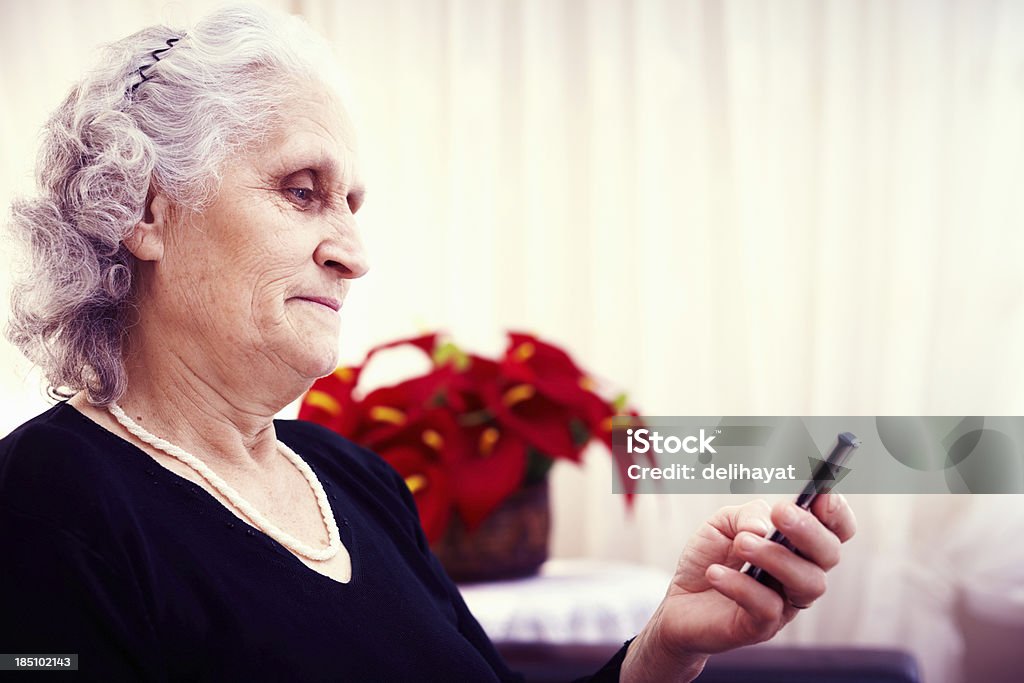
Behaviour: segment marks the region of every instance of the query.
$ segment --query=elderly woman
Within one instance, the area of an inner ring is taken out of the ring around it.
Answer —
[[[92,679],[403,680],[480,681],[514,679],[427,547],[413,500],[402,479],[377,456],[315,425],[272,418],[336,365],[341,307],[352,281],[368,271],[354,218],[365,198],[352,127],[330,73],[328,50],[301,22],[248,7],[218,11],[187,31],[154,26],[118,42],[72,91],[49,122],[39,163],[40,196],[15,204],[12,223],[31,248],[30,272],[14,293],[10,337],[46,374],[55,396],[66,399],[0,441],[0,650],[11,653],[79,653],[81,673]],[[684,551],[663,602],[646,627],[594,676],[595,680],[688,680],[699,673],[708,654],[767,639],[824,592],[825,572],[838,562],[840,544],[853,534],[854,518],[842,498],[824,495],[810,513],[786,503],[771,510],[762,502],[724,509],[701,527]],[[783,585],[777,592],[736,571],[745,560],[769,570]],[[800,555],[762,539],[770,521],[787,533]]]

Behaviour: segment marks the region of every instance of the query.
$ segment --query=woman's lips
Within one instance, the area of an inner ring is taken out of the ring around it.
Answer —
[[[310,296],[299,296],[298,299],[315,303],[326,307],[336,312],[340,310],[341,306],[341,301],[330,297]]]

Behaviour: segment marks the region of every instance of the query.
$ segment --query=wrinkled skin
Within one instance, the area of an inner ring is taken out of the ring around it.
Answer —
[[[826,572],[838,564],[841,544],[852,537],[857,526],[851,509],[841,495],[820,495],[808,513],[790,502],[780,503],[771,508],[762,500],[720,510],[700,527],[682,552],[667,594],[654,616],[630,646],[622,668],[621,681],[690,681],[702,671],[707,655],[768,640],[797,615],[799,609],[811,606],[826,590]],[[748,561],[765,569],[783,584],[783,596],[738,571]],[[782,531],[799,551],[799,555],[764,538],[769,522]]]

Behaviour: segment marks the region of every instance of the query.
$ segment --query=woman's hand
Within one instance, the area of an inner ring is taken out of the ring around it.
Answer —
[[[856,527],[854,515],[841,494],[819,495],[808,512],[787,501],[770,508],[764,500],[723,508],[703,524],[682,552],[670,587],[658,610],[630,646],[621,671],[621,681],[691,680],[700,673],[709,654],[769,640],[802,609],[809,606],[826,591],[825,573],[839,562],[840,544],[852,538]],[[748,561],[766,570],[784,586],[782,595],[738,571]],[[764,538],[770,521],[799,549],[800,555]]]

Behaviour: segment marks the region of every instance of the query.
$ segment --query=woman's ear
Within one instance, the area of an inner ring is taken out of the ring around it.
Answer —
[[[166,196],[158,191],[151,189],[144,211],[143,218],[134,227],[132,231],[123,241],[126,248],[140,261],[159,261],[163,255],[165,240],[171,217],[172,206]]]

